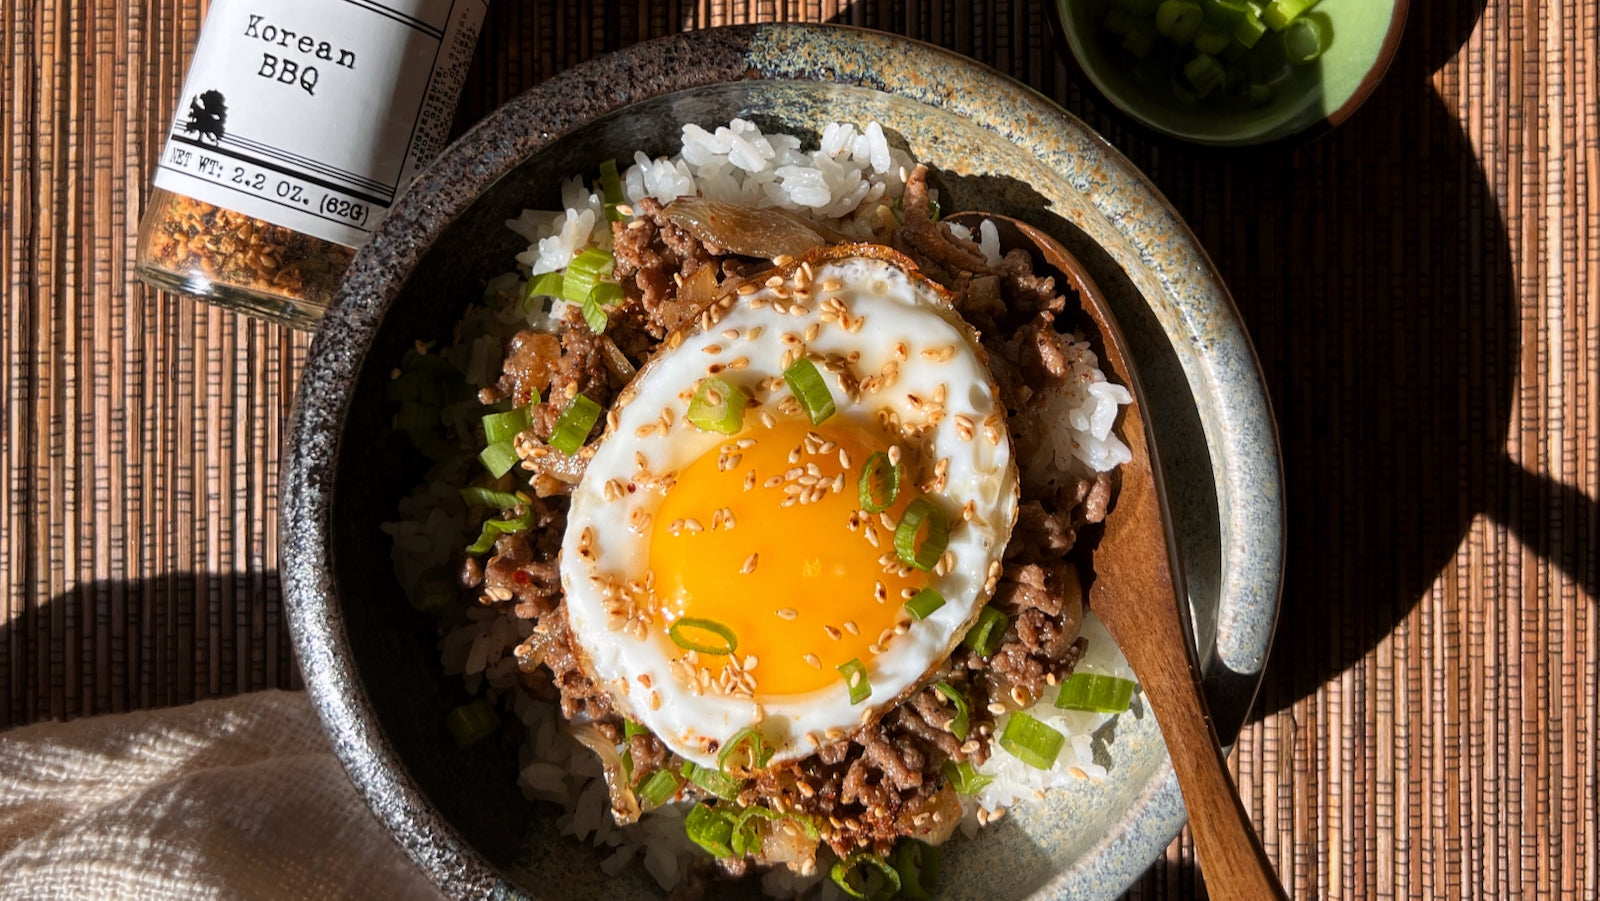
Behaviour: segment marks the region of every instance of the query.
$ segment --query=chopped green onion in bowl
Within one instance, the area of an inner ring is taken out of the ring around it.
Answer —
[[[836,404],[821,374],[810,359],[801,357],[783,371],[783,377],[810,420],[814,425],[822,423],[836,412]]]
[[[1065,737],[1060,731],[1023,712],[1014,712],[999,736],[999,745],[1024,763],[1038,769],[1051,769],[1065,741]]]
[[[601,414],[601,410],[598,404],[583,394],[576,394],[558,417],[549,441],[550,446],[570,456],[578,451],[583,445]]]
[[[446,716],[445,723],[447,729],[458,746],[462,748],[466,748],[492,736],[501,729],[502,721],[492,702],[485,698],[480,698],[457,707]]]

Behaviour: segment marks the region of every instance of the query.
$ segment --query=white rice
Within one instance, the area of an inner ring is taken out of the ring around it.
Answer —
[[[686,124],[679,155],[651,159],[639,152],[620,180],[630,205],[649,195],[664,203],[688,194],[760,207],[776,207],[819,220],[848,235],[870,237],[873,229],[861,214],[899,197],[914,161],[905,151],[891,146],[879,125],[829,124],[816,150],[804,151],[797,136],[764,133],[751,122],[737,119],[712,131]],[[571,735],[557,708],[528,696],[518,685],[514,647],[530,634],[532,624],[482,606],[468,611],[468,621],[445,635],[439,645],[446,672],[461,675],[468,690],[508,703],[527,729],[520,751],[519,785],[526,797],[561,805],[560,831],[603,850],[602,871],[613,876],[638,859],[665,892],[683,884],[692,860],[707,855],[687,838],[682,821],[689,804],[664,805],[624,828],[614,824],[599,761]],[[440,351],[478,388],[496,380],[504,338],[523,328],[547,328],[563,313],[561,300],[526,312],[520,302],[528,279],[565,268],[587,245],[611,246],[602,197],[577,176],[561,183],[562,211],[526,211],[506,224],[529,242],[516,259],[523,271],[504,274],[486,285],[485,303],[469,310],[458,325],[453,345]],[[1024,462],[1032,474],[1105,471],[1131,458],[1128,448],[1111,431],[1119,406],[1132,400],[1125,388],[1107,382],[1086,342],[1075,343],[1069,387],[1039,399],[1051,440],[1035,459]],[[1094,735],[1111,716],[1055,710],[1050,700],[1042,700],[1027,712],[1066,735],[1067,741],[1052,770],[1030,768],[995,743],[989,761],[978,771],[994,780],[976,796],[964,799],[963,831],[970,835],[994,812],[1075,780],[1105,778],[1104,749],[1095,747]],[[414,586],[427,568],[445,565],[468,532],[467,511],[454,486],[467,482],[465,470],[436,467],[383,528],[393,538],[393,562],[401,585]],[[816,873],[803,877],[778,868],[761,876],[763,892],[774,897],[814,896],[827,901],[845,897],[824,875],[828,866],[821,860]],[[1091,613],[1082,628],[1090,649],[1079,668],[1132,678],[1122,655]],[[445,409],[440,418],[458,435],[470,435],[480,406],[470,399]],[[999,234],[991,222],[982,222],[975,240],[992,266],[1000,261]],[[997,736],[1009,718],[996,722]],[[970,240],[971,231],[951,226]]]

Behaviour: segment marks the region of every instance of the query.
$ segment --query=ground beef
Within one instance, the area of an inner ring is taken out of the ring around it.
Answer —
[[[1079,548],[1081,529],[1103,519],[1114,479],[1105,475],[1025,484],[1018,516],[992,603],[1009,618],[1000,646],[987,660],[960,646],[938,675],[967,699],[970,722],[963,737],[950,732],[956,709],[934,687],[923,688],[877,721],[803,759],[767,769],[745,783],[738,801],[809,814],[836,854],[870,847],[884,853],[905,835],[935,833],[959,817],[957,802],[941,770],[948,761],[983,763],[989,754],[996,714],[1037,699],[1072,670],[1081,652],[1082,589],[1070,553]],[[992,269],[975,243],[958,239],[930,216],[926,170],[920,165],[911,175],[902,204],[904,223],[891,242],[951,290],[956,308],[979,330],[1021,460],[1044,439],[1040,424],[1025,414],[1030,397],[1067,377],[1070,367],[1061,327],[1069,306],[1051,277],[1036,274],[1027,252],[1013,251]],[[561,601],[556,558],[565,519],[565,498],[537,499],[537,525],[530,535],[502,536],[485,565],[463,564],[460,583],[534,621],[549,645],[541,668],[523,677],[532,691],[559,701],[565,717],[585,717],[621,743],[623,722],[580,668]],[[679,280],[713,263],[722,286],[758,275],[769,264],[725,256],[667,220],[658,201],[641,200],[642,220],[613,226],[617,276],[628,296],[613,312],[606,336],[637,364],[666,333],[698,314],[700,307],[678,300]],[[605,407],[613,397],[601,342],[572,312],[553,357],[550,343],[519,335],[507,349],[506,371],[496,388],[514,399],[531,388],[547,399],[533,409],[532,431],[543,441],[569,398],[580,391]],[[627,738],[635,787],[660,770],[682,764],[653,734]],[[729,860],[716,865],[723,875],[743,874],[749,861]],[[697,874],[684,895],[704,892],[703,874]]]
[[[547,391],[542,395],[543,401],[530,409],[531,428],[541,441],[546,441],[554,431],[557,419],[576,395],[582,393],[605,409],[609,407],[612,396],[610,377],[600,336],[595,335],[583,322],[574,307],[569,311],[560,334],[560,354],[550,373]],[[603,416],[590,433],[595,436],[603,426]]]
[[[615,275],[626,291],[630,301],[621,314],[632,319],[632,324],[657,341],[698,314],[701,305],[677,301],[677,278],[686,279],[724,253],[723,249],[703,242],[665,217],[663,204],[651,196],[639,201],[637,209],[642,218],[612,224],[615,258]]]

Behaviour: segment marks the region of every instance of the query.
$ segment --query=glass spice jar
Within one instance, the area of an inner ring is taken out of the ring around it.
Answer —
[[[212,0],[157,169],[137,240],[135,272],[146,283],[298,327],[314,328],[335,298],[343,272],[406,184],[442,148],[489,0]]]

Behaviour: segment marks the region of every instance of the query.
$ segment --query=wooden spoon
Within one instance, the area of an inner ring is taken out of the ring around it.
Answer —
[[[1105,299],[1082,266],[1061,244],[1039,229],[1017,220],[986,213],[960,213],[948,218],[977,231],[982,219],[995,222],[1003,248],[1026,248],[1056,274],[1058,287],[1072,287],[1099,332],[1100,361],[1110,377],[1129,389],[1135,400],[1121,417],[1119,433],[1132,451],[1132,460],[1117,469],[1120,481],[1093,558],[1094,576],[1088,603],[1118,644],[1133,669],[1162,730],[1186,806],[1197,852],[1211,897],[1231,901],[1287,898],[1236,791],[1205,700],[1179,561],[1155,447],[1148,441],[1148,415],[1143,393],[1124,338]]]

